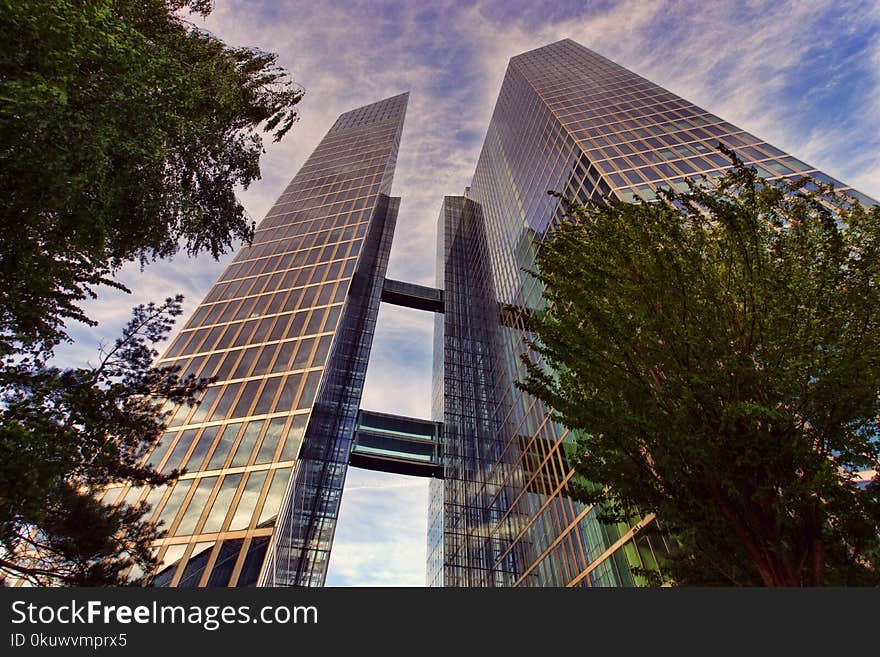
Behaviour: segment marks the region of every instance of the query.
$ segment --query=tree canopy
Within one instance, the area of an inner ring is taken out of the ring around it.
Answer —
[[[212,9],[210,0],[0,0],[0,186],[5,191],[0,217],[0,557],[0,572],[35,584],[116,585],[153,570],[151,543],[162,531],[146,522],[147,505],[101,505],[96,494],[109,485],[160,486],[177,477],[178,472],[159,473],[141,461],[163,432],[165,403],[192,403],[208,382],[178,378],[175,369],[149,367],[181,307],[181,297],[136,308],[132,322],[96,367],[63,368],[51,365],[56,346],[69,338],[66,325],[72,321],[96,324],[81,307],[103,284],[123,288],[113,277],[126,262],[146,263],[182,251],[220,256],[239,240],[250,241],[255,226],[234,194],[259,177],[264,134],[279,141],[294,124],[303,92],[276,63],[276,55],[248,47],[231,47],[187,19],[188,12],[206,16]]]
[[[303,93],[276,64],[276,56],[251,47],[231,47],[184,19],[185,8],[207,15],[212,5],[204,0],[19,0],[0,2],[0,186],[5,190],[0,219],[0,349],[50,347],[66,337],[62,322],[71,318],[90,323],[77,304],[102,283],[113,285],[112,276],[124,263],[168,257],[182,248],[192,254],[205,250],[218,257],[237,240],[250,240],[254,227],[234,193],[258,178],[263,131],[280,140],[298,117],[295,107]]]
[[[177,478],[179,472],[160,473],[142,460],[161,434],[170,411],[163,409],[165,403],[193,403],[208,381],[179,378],[175,368],[151,368],[156,352],[153,345],[164,340],[181,310],[181,296],[157,305],[137,306],[121,337],[102,354],[98,366],[66,369],[37,365],[28,359],[5,370],[0,429],[0,573],[43,585],[72,585],[125,584],[130,567],[136,566],[141,575],[149,575],[155,564],[150,549],[152,540],[160,536],[160,528],[147,524],[149,507],[144,504],[101,505],[97,496],[109,485],[122,483],[137,487],[163,485]]]
[[[856,472],[878,468],[880,392],[880,207],[869,208],[808,178],[770,183],[735,159],[736,166],[721,178],[690,183],[688,192],[666,190],[659,202],[633,204],[610,200],[585,206],[565,202],[569,215],[553,228],[538,252],[535,275],[544,286],[545,307],[525,316],[535,357],[523,356],[528,371],[520,386],[553,407],[556,418],[579,435],[573,463],[577,475],[593,483],[578,492],[584,501],[603,505],[609,521],[653,512],[675,540],[663,577],[677,584],[776,585],[782,586],[880,584],[880,482],[859,483]]]

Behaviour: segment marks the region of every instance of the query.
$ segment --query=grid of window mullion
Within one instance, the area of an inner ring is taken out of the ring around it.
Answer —
[[[780,154],[764,146],[756,139],[671,94],[577,46],[565,43],[551,47],[566,52],[567,56],[528,54],[513,59],[507,76],[515,69],[536,88],[562,121],[566,133],[572,134],[601,174],[571,182],[569,190],[587,196],[611,190],[600,186],[603,176],[633,171],[632,177],[611,181],[614,188],[625,187],[619,183],[646,185],[683,177],[693,171],[720,170],[726,163],[701,160],[704,149],[681,148],[656,162],[652,155],[678,144],[705,144],[718,138],[732,146],[755,147],[754,159],[787,166]],[[545,181],[566,180],[560,168],[574,149],[543,119],[542,131],[520,126],[505,144],[506,160],[514,170],[515,189],[506,198],[516,198],[515,205],[501,199],[494,182],[506,183],[507,176],[494,176],[492,182],[483,180],[484,152],[474,177],[474,191],[484,191],[488,197],[479,199],[494,216],[520,216],[528,224],[547,208],[533,192]],[[564,459],[554,426],[544,423],[545,442],[537,442],[538,431],[522,430],[532,437],[531,445],[536,445],[540,456],[528,481],[522,482],[522,490],[529,486],[545,500],[546,527],[533,535],[550,551],[530,567],[541,571],[545,580],[559,584],[571,581],[577,570],[584,567],[587,551],[569,525],[577,510],[570,501],[560,498],[561,482],[566,476]],[[536,405],[512,415],[520,400],[503,395],[497,412],[507,414],[516,426],[505,430],[515,435],[527,424],[539,422]],[[506,97],[503,89],[492,123],[504,116],[511,126],[518,122],[518,113],[535,113],[531,99]],[[516,297],[519,280],[515,269],[496,262],[496,271],[512,273],[495,281],[502,286],[501,294]],[[603,90],[589,89],[590,99],[576,91],[584,82],[573,79],[586,69]],[[507,248],[501,227],[490,224],[488,231],[503,252]],[[535,514],[534,499],[521,493],[518,499],[527,506],[519,516]],[[518,472],[499,467],[501,484],[495,490],[502,490],[508,477],[517,478]],[[601,141],[577,134],[592,130],[604,136]],[[517,346],[508,343],[509,357],[519,356]],[[493,126],[488,129],[487,146],[493,137]],[[447,568],[450,580],[458,575]],[[644,98],[654,95],[653,102],[645,103]],[[528,535],[523,531],[520,541],[526,541]],[[616,157],[611,167],[602,166]],[[529,190],[523,199],[520,190]]]
[[[188,463],[191,454],[198,454],[195,470],[178,483],[181,492],[165,491],[156,514],[171,520],[170,533],[159,546],[188,545],[170,582],[207,583],[222,551],[224,574],[235,560],[227,584],[234,585],[244,569],[254,575],[249,546],[256,545],[254,537],[269,537],[272,527],[259,527],[269,503],[278,506],[287,483],[270,473],[290,472],[290,464],[297,454],[368,224],[370,213],[385,179],[388,159],[395,151],[401,116],[398,107],[377,125],[355,125],[364,118],[357,112],[337,122],[257,228],[253,244],[240,249],[160,361],[183,366],[185,372],[219,379],[205,391],[203,407],[178,409],[170,424],[168,444],[154,450],[161,464]],[[234,538],[238,555],[223,546]],[[174,558],[181,558],[180,550],[174,546]],[[162,546],[160,557],[171,548]]]
[[[323,308],[339,303],[350,278],[346,277],[272,293],[240,298],[230,303],[217,319],[205,324],[184,329],[158,362],[163,363],[223,349],[229,346],[241,346],[263,322],[294,314],[302,307],[301,300],[308,294],[322,303],[305,307]],[[227,338],[227,346],[220,346],[221,338]],[[270,334],[273,328],[267,328],[263,333]],[[279,306],[273,312],[272,306]]]
[[[237,319],[224,323],[220,322],[196,329],[185,334],[194,337],[186,343],[179,355],[174,350],[159,362],[167,364],[186,358],[234,349],[244,344],[253,345],[273,341],[268,336],[275,332],[280,323],[290,322],[292,316],[305,312],[305,310],[283,310],[279,312],[253,315],[248,319]],[[324,296],[329,303],[313,306],[314,311],[321,311],[338,306],[337,297],[345,285],[336,285],[334,280],[314,292],[312,296],[320,298]],[[288,297],[286,292],[282,298],[293,304],[302,298],[306,293],[300,291],[307,288],[299,288],[291,293]],[[195,331],[205,329],[212,329],[206,332],[202,338],[195,338]],[[227,329],[232,328],[232,332],[218,331],[212,339],[213,329]],[[264,336],[260,339],[255,338],[256,332],[262,332]],[[241,308],[252,309],[253,305],[242,304]],[[227,344],[220,344],[225,337]]]

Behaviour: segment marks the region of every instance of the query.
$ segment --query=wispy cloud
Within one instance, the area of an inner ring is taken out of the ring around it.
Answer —
[[[349,472],[342,504],[339,523],[330,560],[328,586],[425,586],[426,534],[427,480],[351,468]]]
[[[426,312],[383,305],[380,311],[366,379],[362,407],[366,409],[424,418],[431,418],[431,384],[433,316]]]
[[[97,327],[89,327],[79,323],[72,323],[68,328],[72,342],[63,344],[56,351],[56,361],[67,366],[78,366],[97,362],[99,345],[111,343],[120,335],[124,326],[130,318],[132,307],[152,301],[158,303],[177,294],[184,294],[183,315],[177,320],[176,327],[182,327],[213,283],[231,259],[231,254],[217,260],[207,256],[189,258],[184,255],[179,255],[171,260],[149,265],[143,270],[136,264],[129,264],[120,271],[116,278],[132,292],[128,293],[114,288],[102,288],[98,290],[98,298],[84,304],[88,316],[98,322]],[[165,343],[156,346],[160,352]]]

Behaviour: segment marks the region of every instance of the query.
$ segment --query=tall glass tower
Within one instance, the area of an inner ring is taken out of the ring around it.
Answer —
[[[428,584],[442,586],[629,586],[642,584],[631,568],[654,568],[667,546],[657,534],[643,531],[654,519],[648,516],[635,525],[608,526],[597,521],[597,509],[573,501],[569,495],[573,473],[567,458],[574,437],[552,420],[545,406],[513,385],[522,374],[523,328],[504,306],[538,307],[542,289],[523,269],[533,269],[536,246],[561,213],[557,200],[545,192],[552,189],[582,202],[612,195],[627,201],[654,200],[659,186],[685,188],[685,176],[718,175],[730,166],[730,160],[715,148],[720,141],[767,178],[792,178],[805,174],[833,184],[868,205],[876,202],[754,136],[568,39],[511,58],[470,186],[463,197],[446,197],[438,226],[438,286],[445,287],[446,313],[436,321],[434,381],[435,418],[445,421],[445,478],[432,483],[428,535]]]
[[[356,420],[398,204],[390,193],[408,97],[403,94],[342,114],[258,226],[252,244],[240,250],[160,360],[161,365],[179,365],[184,373],[216,378],[195,408],[180,405],[149,460],[163,472],[184,467],[188,472],[169,488],[113,490],[114,497],[132,503],[145,497],[153,508],[153,520],[163,522],[168,534],[157,546],[163,566],[153,580],[156,586],[252,586],[260,582],[268,584],[319,584],[323,582]]]
[[[183,467],[188,471],[171,487],[148,490],[126,487],[108,490],[105,502],[147,500],[168,532],[156,545],[163,566],[153,579],[158,586],[321,586],[324,581],[348,464],[432,478],[428,526],[428,584],[435,586],[632,586],[644,583],[633,569],[653,569],[667,548],[661,534],[644,531],[655,519],[613,526],[598,522],[597,510],[572,500],[569,452],[574,440],[542,404],[514,386],[521,376],[524,328],[509,307],[539,307],[542,289],[525,270],[534,268],[536,248],[563,211],[547,189],[581,201],[606,197],[653,201],[660,186],[685,187],[685,177],[718,175],[731,165],[716,145],[728,146],[766,178],[810,176],[836,185],[870,206],[874,201],[754,136],[568,39],[511,58],[471,184],[461,196],[444,197],[439,218],[436,289],[384,278],[400,200],[389,196],[408,98],[406,93],[342,114],[257,228],[254,243],[239,251],[159,362],[215,380],[195,408],[180,405],[150,461],[162,471]],[[380,301],[436,313],[431,421],[359,409]]]

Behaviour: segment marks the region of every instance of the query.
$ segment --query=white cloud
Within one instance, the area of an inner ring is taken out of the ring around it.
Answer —
[[[380,311],[365,384],[362,407],[371,410],[424,418],[431,418],[431,384],[433,315],[426,312],[383,305]]]
[[[350,468],[341,507],[339,523],[330,560],[328,586],[425,586],[426,536],[427,480]]]

